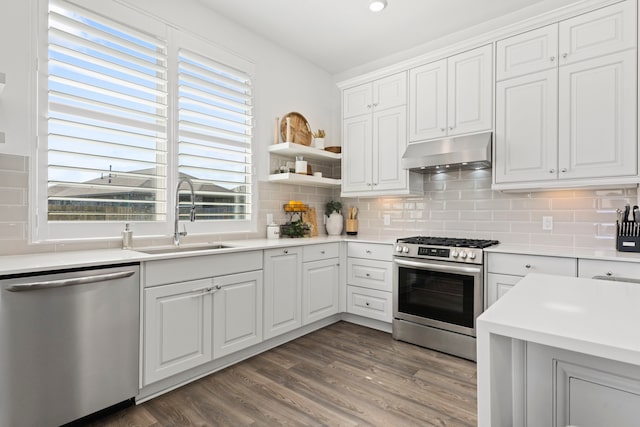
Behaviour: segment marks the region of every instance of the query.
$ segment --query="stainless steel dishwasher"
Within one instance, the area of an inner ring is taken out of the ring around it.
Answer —
[[[58,426],[132,399],[138,392],[139,317],[139,264],[127,264],[116,266],[8,276],[0,276],[0,426],[31,427]]]

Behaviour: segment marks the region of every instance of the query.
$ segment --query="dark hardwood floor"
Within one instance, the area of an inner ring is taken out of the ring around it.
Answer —
[[[129,408],[96,422],[91,426],[411,426],[476,426],[476,367],[475,363],[394,340],[389,334],[345,322],[340,322],[278,347],[137,406]]]

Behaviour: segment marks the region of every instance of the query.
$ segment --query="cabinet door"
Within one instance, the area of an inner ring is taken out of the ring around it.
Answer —
[[[371,112],[373,102],[372,99],[372,83],[369,83],[343,90],[343,118],[348,118],[365,114],[370,114]]]
[[[146,385],[210,361],[212,357],[212,308],[211,293],[213,289],[212,278],[144,289],[144,376],[143,383]]]
[[[557,180],[557,73],[554,69],[498,82],[496,88],[495,162],[494,167],[496,183]]]
[[[264,270],[265,284],[264,307],[264,337],[267,339],[298,328],[302,325],[301,308],[302,256],[302,249],[298,247],[264,250]]]
[[[303,263],[303,269],[302,293],[303,295],[303,324],[308,324],[332,315],[339,312],[339,265],[338,258]]]
[[[406,72],[402,72],[397,74],[373,81],[373,111],[379,111],[400,106],[406,106],[407,96],[407,91]]]
[[[447,70],[448,74],[448,111],[447,116],[449,136],[492,129],[492,45],[487,45],[482,47],[448,58]]]
[[[569,65],[560,67],[559,78],[559,176],[562,179],[608,177],[637,175],[636,98],[637,77],[636,72],[636,56],[635,49]]]
[[[441,137],[446,135],[447,117],[447,60],[444,59],[409,70],[409,141],[413,142],[428,139]]]
[[[558,63],[558,24],[553,24],[511,37],[501,40],[496,43],[496,80],[500,81],[505,79],[550,69],[556,68]]]
[[[345,120],[343,124],[343,134],[342,183],[342,192],[352,192],[371,191],[373,181],[372,172],[373,158],[372,141],[372,115],[368,115],[360,116]]]
[[[213,280],[216,290],[213,296],[213,357],[218,358],[262,342],[263,291],[262,270],[217,277]]]
[[[523,278],[520,276],[514,276],[489,273],[487,276],[487,308],[494,303],[505,294]]]
[[[407,146],[406,131],[406,107],[398,107],[374,113],[373,118],[373,174],[373,191],[404,190],[408,185],[408,171],[401,168],[401,158]]]
[[[561,22],[559,29],[559,49],[561,65],[569,64],[636,47],[637,43],[636,34],[636,1],[625,1],[590,12]]]

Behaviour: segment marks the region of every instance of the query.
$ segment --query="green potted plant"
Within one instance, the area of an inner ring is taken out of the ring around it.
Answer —
[[[343,225],[343,217],[341,213],[342,205],[341,201],[332,201],[327,202],[325,209],[327,235],[339,235],[342,233]]]

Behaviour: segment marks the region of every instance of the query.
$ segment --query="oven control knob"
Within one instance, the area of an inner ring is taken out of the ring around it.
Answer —
[[[469,259],[473,259],[472,260],[476,258],[476,254],[475,252],[471,252],[470,254],[469,252]]]
[[[454,249],[451,254],[451,256],[455,258],[458,257],[459,253]]]
[[[400,245],[396,245],[395,250],[396,252],[401,253],[402,251],[402,247]]]
[[[465,259],[467,257],[467,253],[463,251],[460,253],[460,257],[463,259]]]
[[[405,253],[409,253],[409,247],[405,246],[403,247],[402,248],[402,252]]]

